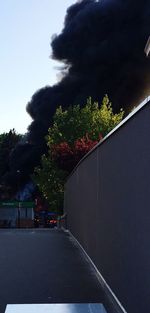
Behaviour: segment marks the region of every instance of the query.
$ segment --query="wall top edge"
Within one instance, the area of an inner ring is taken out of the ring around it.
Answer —
[[[111,136],[126,123],[142,109],[149,104],[150,104],[150,95],[142,101],[136,108],[132,110],[132,112],[128,114],[126,118],[125,118],[111,131],[96,145],[83,157],[75,167],[68,177],[67,180],[71,177],[78,167],[84,160],[86,158],[95,150],[101,145]]]

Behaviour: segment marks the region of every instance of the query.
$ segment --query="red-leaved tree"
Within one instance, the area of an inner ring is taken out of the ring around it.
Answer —
[[[88,135],[85,136],[76,140],[72,146],[67,143],[68,142],[63,142],[59,144],[52,145],[51,148],[51,153],[53,161],[55,161],[58,167],[69,172],[70,173],[77,164],[84,156],[86,154],[99,142],[89,139]],[[99,138],[100,139],[102,139],[102,135],[100,133]]]
[[[60,211],[63,206],[63,199],[64,187],[67,177],[81,159],[109,132],[121,121],[124,113],[121,109],[120,113],[114,114],[108,97],[106,94],[100,106],[97,102],[93,102],[91,98],[88,98],[86,103],[81,107],[78,105],[74,105],[64,110],[60,107],[57,109],[53,119],[53,124],[49,129],[48,134],[46,138],[49,151],[48,155],[42,157],[41,163],[41,167],[36,168],[34,174],[34,180],[40,190],[49,203],[51,208],[55,211]]]

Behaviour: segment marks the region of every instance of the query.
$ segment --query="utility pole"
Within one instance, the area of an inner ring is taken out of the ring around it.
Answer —
[[[18,217],[18,228],[20,228],[20,207],[21,203],[20,202],[20,197],[18,192],[18,215],[17,213]],[[17,170],[17,179],[18,191],[19,193],[20,185],[20,170]]]

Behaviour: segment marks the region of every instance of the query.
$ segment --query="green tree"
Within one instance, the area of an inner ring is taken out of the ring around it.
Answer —
[[[40,167],[36,167],[33,175],[32,176],[33,181],[35,182],[39,189],[39,190],[50,205],[50,210],[58,213],[61,214],[63,210],[63,203],[64,185],[65,179],[68,173],[65,171],[59,169],[55,163],[51,158],[50,155],[47,157],[43,154],[41,161],[41,165]]]
[[[20,140],[22,136],[22,135],[16,133],[15,129],[13,129],[8,132],[9,133],[4,133],[0,134],[0,179],[9,169],[9,157],[13,149]]]
[[[97,102],[92,102],[91,98],[88,99],[86,104],[81,108],[79,105],[71,106],[67,109],[63,111],[61,106],[57,109],[53,119],[53,125],[49,129],[46,139],[49,150],[47,156],[43,155],[41,162],[41,166],[36,168],[34,172],[33,179],[44,196],[48,201],[52,210],[59,213],[62,209],[63,205],[64,183],[69,173],[72,169],[72,164],[74,167],[81,158],[86,153],[103,137],[117,125],[122,120],[124,113],[122,109],[118,114],[113,114],[112,106],[107,95],[103,99],[100,108]]]
[[[49,130],[47,138],[47,143],[50,149],[52,144],[57,144],[62,142],[66,142],[72,145],[76,140],[85,136],[88,134],[88,137],[93,140],[99,140],[100,134],[103,137],[109,132],[122,120],[124,113],[125,112],[121,109],[119,113],[115,114],[113,112],[112,105],[107,95],[104,96],[101,106],[99,106],[98,102],[92,102],[92,99],[90,98],[87,99],[87,103],[82,107],[78,106],[80,105],[71,106],[67,109],[63,111],[61,106],[57,109],[53,119],[53,126]]]

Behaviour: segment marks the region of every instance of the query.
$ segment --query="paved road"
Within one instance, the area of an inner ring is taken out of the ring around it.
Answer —
[[[89,264],[81,252],[75,244],[69,234],[59,230],[38,230],[0,230],[0,313],[4,313],[6,304],[37,303],[64,303],[87,302],[102,302],[102,293],[96,276]]]

